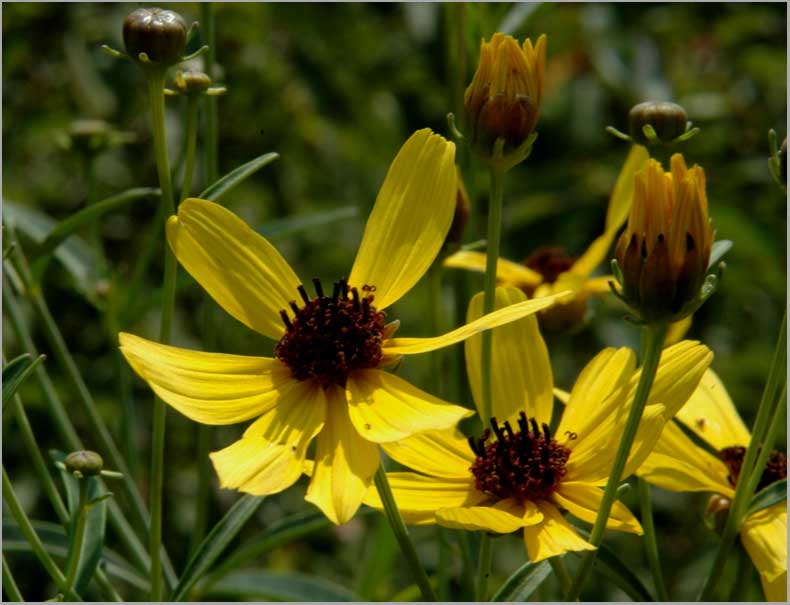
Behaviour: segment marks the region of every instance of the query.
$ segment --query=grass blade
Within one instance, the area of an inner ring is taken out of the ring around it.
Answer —
[[[19,356],[10,361],[2,370],[2,400],[3,410],[7,409],[7,404],[16,391],[22,383],[39,364],[45,359],[45,355],[40,355],[34,360],[30,354],[26,353]]]
[[[346,588],[324,579],[297,573],[277,572],[266,570],[247,570],[233,573],[216,584],[211,591],[211,598],[221,597],[225,599],[291,601],[307,602],[314,601],[330,601],[337,602],[358,601],[363,600]]]
[[[749,516],[754,513],[786,500],[787,496],[787,479],[783,479],[770,485],[754,495],[751,501],[744,518]]]
[[[291,217],[270,221],[257,231],[262,235],[272,238],[289,236],[301,231],[305,231],[315,227],[325,226],[334,222],[356,217],[359,209],[355,206],[346,206],[339,208],[326,211]]]
[[[222,177],[207,188],[199,195],[200,198],[212,201],[217,201],[226,194],[250,176],[268,164],[279,158],[279,154],[273,152],[262,155],[238,167]]]
[[[548,561],[543,561],[536,563],[529,561],[513,573],[500,587],[491,599],[491,601],[500,602],[526,601],[548,576],[551,572],[551,567]]]

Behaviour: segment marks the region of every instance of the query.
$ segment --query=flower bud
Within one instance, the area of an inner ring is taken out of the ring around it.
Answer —
[[[627,227],[619,239],[616,250],[616,257],[621,276],[622,292],[617,292],[643,321],[676,321],[687,315],[687,305],[698,299],[707,271],[714,234],[708,216],[704,170],[697,165],[688,170],[681,154],[674,154],[671,159],[671,172],[664,172],[659,162],[651,159],[645,168],[636,174],[634,197]]]
[[[211,80],[209,76],[203,72],[188,70],[190,71],[178,72],[175,78],[175,85],[177,90],[182,94],[199,94],[206,91],[211,85]]]
[[[479,155],[499,169],[505,171],[526,158],[534,138],[533,133],[540,113],[546,57],[546,35],[541,35],[534,47],[530,39],[526,39],[522,46],[512,37],[497,32],[489,42],[481,42],[479,65],[471,83],[465,92],[464,105],[467,122],[471,130],[471,144]]]
[[[123,30],[123,37],[126,51],[136,61],[141,53],[145,53],[150,61],[165,66],[170,66],[180,61],[186,48],[188,28],[183,18],[177,13],[159,8],[140,8],[129,14],[124,21]]]
[[[680,105],[670,102],[655,102],[649,101],[638,104],[631,109],[628,115],[630,135],[634,142],[639,144],[648,145],[660,143],[669,144],[682,135],[686,133],[688,126],[688,120],[686,112]],[[644,131],[644,126],[651,126],[658,140],[652,140],[647,137]]]
[[[70,473],[78,472],[84,476],[90,476],[97,475],[101,472],[103,465],[103,461],[100,455],[95,452],[87,450],[71,452],[66,458],[64,462],[66,468]]]

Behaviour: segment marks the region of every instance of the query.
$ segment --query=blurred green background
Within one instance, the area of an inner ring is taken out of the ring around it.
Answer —
[[[271,238],[302,278],[330,281],[348,273],[369,211],[390,161],[412,131],[427,126],[447,136],[446,112],[462,113],[462,95],[475,67],[480,39],[500,30],[521,37],[548,34],[546,90],[533,156],[507,174],[502,255],[519,261],[540,245],[561,245],[576,256],[602,231],[607,199],[629,146],[603,131],[608,124],[625,131],[628,108],[644,99],[672,100],[683,105],[702,133],[680,147],[688,160],[706,170],[710,208],[718,238],[734,241],[720,290],[695,316],[689,336],[703,341],[715,351],[714,365],[748,425],[752,423],[778,332],[786,294],[786,201],[769,174],[767,132],[773,127],[781,140],[786,134],[786,6],[782,4],[245,4],[216,5],[218,81],[229,89],[218,101],[220,175],[264,152],[276,151],[282,156],[236,189],[224,202],[255,228],[283,225],[272,221],[334,211],[334,220],[315,228],[281,232]],[[103,42],[122,49],[121,22],[139,4],[4,4],[3,8],[3,215],[13,202],[21,235],[45,215],[59,221],[85,206],[88,190],[82,158],[57,143],[74,119],[99,118],[135,135],[135,142],[99,154],[95,160],[97,200],[134,186],[157,186],[144,84],[136,67],[100,52]],[[138,303],[120,316],[121,329],[152,338],[157,333],[161,265],[160,252],[134,293],[124,290],[155,219],[156,201],[148,198],[104,217],[98,231],[112,271],[103,271],[87,231],[69,244],[75,255],[66,269],[54,262],[44,277],[44,293],[106,419],[117,436],[130,429],[137,477],[144,489],[149,459],[151,393],[135,377],[133,423],[123,426],[114,343],[104,320],[108,298]],[[371,513],[261,556],[252,567],[310,573],[352,590],[367,599],[390,599],[413,581],[381,516]],[[716,539],[701,523],[706,496],[679,495],[654,489],[661,556],[670,593],[677,599],[693,598],[714,556]],[[192,544],[196,486],[196,426],[173,411],[168,414],[165,543],[180,570]],[[270,355],[274,346],[205,301],[197,284],[181,270],[173,342],[190,348],[204,348],[207,323],[217,351]],[[603,346],[638,345],[638,330],[622,321],[622,310],[614,300],[594,301],[590,321],[572,333],[546,333],[557,385],[569,389],[580,368]],[[4,463],[32,517],[52,520],[52,512],[34,477],[11,420],[3,418]],[[460,145],[458,156],[473,207],[464,242],[484,238],[488,175]],[[437,532],[452,545],[450,562],[440,561],[435,528],[415,530],[429,572],[439,566],[451,579],[442,588],[445,599],[458,598],[460,565],[452,532]],[[242,535],[249,540],[289,513],[313,508],[303,501],[304,483],[267,500]],[[431,303],[426,279],[389,313],[401,319],[403,335],[424,335],[435,329],[423,321]],[[32,555],[11,553],[9,560],[26,597],[44,599],[54,594]],[[409,360],[400,371],[429,390],[434,363],[448,372],[459,359],[462,346]],[[21,392],[43,450],[59,448],[40,393],[32,380]],[[515,535],[495,539],[494,587],[525,560],[522,542]],[[184,99],[168,99],[167,128],[177,188],[181,182]],[[452,285],[462,283],[468,296],[483,286],[481,276],[454,277],[452,271],[443,277],[441,330],[458,324]],[[649,586],[650,580],[639,538],[612,534],[608,540]],[[45,362],[79,429],[85,427],[82,411],[52,357]],[[238,496],[219,489],[212,470],[210,521],[215,521]],[[586,600],[622,599],[625,595],[599,576],[582,595]],[[210,429],[212,451],[239,437],[242,426]],[[188,3],[161,6],[179,11],[190,22],[200,18],[200,6]],[[3,350],[10,359],[20,350],[4,317]],[[735,596],[761,600],[755,572]],[[441,394],[470,405],[469,393],[452,384]],[[557,599],[557,583],[550,578],[535,597]],[[208,184],[199,162],[192,191],[195,195]],[[31,328],[43,352],[48,352],[31,314]],[[141,594],[123,584],[122,595],[140,599]]]

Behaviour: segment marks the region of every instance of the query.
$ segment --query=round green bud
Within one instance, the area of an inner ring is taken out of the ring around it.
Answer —
[[[123,30],[123,37],[126,51],[135,61],[141,53],[145,53],[152,62],[167,66],[175,64],[182,58],[186,45],[188,28],[183,18],[177,13],[159,8],[140,8],[129,14],[124,21]]]
[[[179,72],[175,78],[175,86],[179,93],[187,95],[192,94],[201,94],[210,88],[212,83],[208,75],[199,71],[188,70],[183,72]]]
[[[78,472],[85,476],[89,476],[98,475],[102,469],[103,465],[103,461],[100,455],[95,452],[87,450],[71,452],[66,458],[64,462],[66,468],[70,473]]]
[[[670,102],[658,102],[648,101],[636,105],[630,110],[628,118],[630,135],[634,142],[645,145],[652,144],[644,132],[644,126],[649,125],[653,128],[659,141],[664,144],[668,144],[686,132],[688,121],[686,112],[680,105]]]

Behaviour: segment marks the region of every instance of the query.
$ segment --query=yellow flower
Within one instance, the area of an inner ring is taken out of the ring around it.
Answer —
[[[380,370],[405,355],[426,352],[457,343],[482,330],[506,323],[553,304],[551,297],[504,309],[435,338],[392,338],[399,322],[385,323],[385,309],[402,297],[428,269],[441,247],[453,217],[456,195],[454,145],[427,130],[418,131],[406,142],[391,165],[369,219],[350,276],[325,291],[318,279],[314,280],[316,295],[311,298],[295,273],[276,249],[229,210],[205,200],[187,199],[167,224],[167,240],[181,264],[228,313],[255,331],[279,341],[273,359],[191,351],[154,343],[129,334],[120,334],[121,350],[132,367],[165,402],[196,422],[217,425],[236,423],[258,417],[240,440],[211,456],[222,486],[260,495],[279,492],[293,484],[301,475],[307,447],[316,435],[318,464],[306,496],[336,523],[344,523],[354,515],[380,461],[376,443],[401,439],[416,432],[450,426],[471,412],[428,395],[397,376]]]
[[[565,255],[564,249],[557,247],[539,249],[522,263],[518,263],[500,258],[497,265],[497,279],[500,284],[519,288],[532,297],[546,296],[561,290],[570,290],[575,294],[570,301],[558,304],[540,314],[541,325],[544,329],[559,330],[573,327],[582,321],[586,312],[588,299],[594,295],[604,295],[610,293],[609,282],[614,278],[610,275],[590,277],[594,270],[604,261],[617,232],[628,216],[634,191],[634,176],[647,162],[649,155],[644,147],[635,144],[631,150],[616,181],[608,206],[604,231],[577,260]],[[486,257],[484,253],[472,251],[459,251],[444,260],[444,266],[480,272],[485,272]]]
[[[616,257],[622,276],[622,299],[643,319],[649,321],[677,320],[689,314],[691,305],[699,298],[700,290],[707,271],[713,240],[713,233],[708,216],[708,207],[705,189],[705,173],[699,165],[687,170],[682,154],[674,154],[671,159],[671,172],[664,172],[659,162],[650,159],[645,169],[636,174],[634,199],[627,227],[619,239],[616,250]]]
[[[614,457],[619,433],[623,430],[639,378],[634,352],[627,349],[607,349],[598,354],[581,373],[570,395],[558,393],[567,404],[554,435],[549,430],[554,389],[547,350],[534,315],[493,331],[492,396],[494,420],[480,439],[466,439],[456,430],[429,431],[381,446],[392,458],[418,472],[388,472],[395,499],[407,522],[504,533],[522,530],[529,558],[536,562],[568,551],[593,549],[560,514],[563,508],[583,521],[594,522]],[[624,474],[628,477],[648,455],[666,422],[692,393],[713,356],[706,347],[687,340],[665,350]],[[481,402],[480,337],[473,337],[466,342],[466,361],[472,392],[479,411]],[[608,528],[642,534],[640,523],[623,504],[616,502],[607,523]],[[525,300],[524,293],[514,288],[498,288],[496,304],[499,309]],[[470,305],[468,321],[482,314],[482,295],[475,296]],[[370,489],[364,502],[381,509],[378,493]]]
[[[707,370],[697,389],[688,402],[676,415],[676,419],[720,453],[718,457],[693,442],[675,422],[668,423],[654,450],[637,471],[638,475],[662,488],[677,492],[692,491],[712,492],[729,500],[733,498],[744,453],[751,437],[721,381],[712,370]],[[766,597],[771,601],[787,601],[787,503],[783,502],[758,511],[745,519],[740,531],[741,541],[759,573]],[[786,476],[786,459],[783,453],[774,451],[760,480],[759,490]]]
[[[534,139],[533,132],[539,116],[541,107],[546,56],[546,35],[540,35],[534,48],[529,38],[525,39],[522,48],[512,36],[496,33],[489,42],[481,41],[479,66],[465,94],[464,105],[467,121],[471,129],[471,143],[480,155],[501,170],[506,170],[525,159]]]

